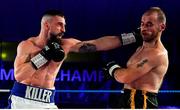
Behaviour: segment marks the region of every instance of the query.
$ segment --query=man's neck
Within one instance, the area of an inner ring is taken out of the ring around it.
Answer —
[[[47,38],[46,38],[42,36],[37,36],[35,42],[36,46],[37,46],[41,48],[43,48],[47,43]]]
[[[156,48],[158,43],[162,42],[159,40],[161,39],[154,39],[153,41],[149,42],[143,41],[143,47],[146,48]]]

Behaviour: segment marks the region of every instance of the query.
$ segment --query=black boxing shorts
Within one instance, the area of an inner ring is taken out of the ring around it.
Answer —
[[[157,93],[154,93],[141,90],[131,89],[124,89],[124,93],[123,93],[121,98],[120,99],[118,103],[118,108],[137,109],[135,108],[140,109],[149,109],[158,108]]]

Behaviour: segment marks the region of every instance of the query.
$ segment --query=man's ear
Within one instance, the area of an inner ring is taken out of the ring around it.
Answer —
[[[50,27],[48,22],[45,22],[43,23],[45,30],[49,30]]]
[[[163,23],[161,23],[160,26],[160,31],[164,31],[166,29],[166,25]]]

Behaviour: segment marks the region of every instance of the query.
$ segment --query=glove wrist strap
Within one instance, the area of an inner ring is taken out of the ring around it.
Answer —
[[[48,61],[45,57],[44,59],[44,55],[43,57],[40,53],[38,54],[32,58],[31,57],[31,61],[33,65],[33,67],[34,65],[36,69],[38,69],[48,62]]]
[[[111,66],[109,69],[109,74],[114,77],[114,73],[116,69],[120,69],[121,67],[120,66],[116,64],[116,65]]]
[[[121,39],[122,45],[126,45],[136,42],[136,39],[133,33],[126,33],[128,34],[125,33],[120,35],[122,36],[120,37]]]

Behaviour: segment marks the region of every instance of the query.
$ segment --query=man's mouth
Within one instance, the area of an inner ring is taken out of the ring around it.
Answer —
[[[56,35],[61,38],[62,38],[62,37],[64,34],[65,33],[60,33]]]
[[[142,31],[142,33],[141,31],[142,35],[147,35],[148,34],[147,31]]]

